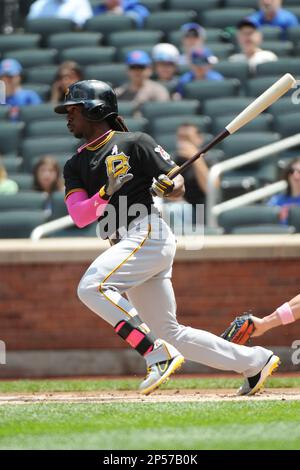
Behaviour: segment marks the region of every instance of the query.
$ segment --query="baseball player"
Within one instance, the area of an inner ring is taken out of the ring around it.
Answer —
[[[162,197],[177,196],[184,194],[183,178],[179,174],[173,181],[170,177],[177,166],[171,158],[149,135],[138,132],[129,132],[123,120],[119,116],[115,93],[105,82],[90,80],[73,83],[67,92],[64,103],[56,106],[55,112],[67,115],[67,128],[76,137],[86,141],[66,163],[64,169],[67,209],[77,227],[83,227],[99,219],[100,234],[110,240],[112,246],[92,263],[79,282],[78,296],[87,307],[109,323],[120,336],[134,349],[145,358],[148,372],[139,389],[142,394],[149,394],[167,380],[169,376],[179,368],[186,358],[218,369],[235,371],[244,375],[245,381],[238,393],[248,395],[256,393],[279,363],[279,358],[266,348],[239,346],[207,332],[178,324],[176,317],[176,303],[171,281],[172,265],[176,249],[176,242],[173,233],[154,208],[152,194]]]
[[[245,314],[236,318],[222,335],[223,338],[237,344],[246,344],[250,338],[259,336],[276,327],[289,324],[294,322],[300,318],[300,294],[299,294],[279,307],[272,313],[262,318],[259,318],[250,314]]]

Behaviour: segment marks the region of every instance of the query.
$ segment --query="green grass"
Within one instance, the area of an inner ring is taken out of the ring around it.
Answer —
[[[0,449],[179,449],[300,449],[300,401],[258,401],[245,399],[245,401],[234,402],[130,403],[105,403],[101,404],[83,403],[34,403],[0,406]],[[139,381],[135,379],[119,380],[115,379],[109,380],[70,380],[38,380],[0,381],[0,393],[74,391],[121,390],[135,389]],[[186,379],[179,377],[172,380],[165,388],[174,389],[235,388],[241,384],[241,378],[192,378]],[[268,387],[282,387],[291,388],[300,386],[300,378],[282,377],[274,377],[268,381]]]
[[[249,402],[191,403],[139,403],[94,405],[90,404],[44,404],[10,405],[0,408],[0,449],[182,449],[300,449],[300,425],[299,420],[300,402]]]
[[[141,379],[130,379],[78,379],[48,380],[24,380],[0,381],[0,393],[46,392],[63,392],[86,391],[115,390],[136,390]],[[236,388],[240,386],[242,381],[241,377],[233,378],[216,377],[214,378],[187,378],[175,377],[167,384],[162,387],[166,389],[187,389]],[[298,377],[276,377],[268,379],[268,388],[282,387],[283,388],[291,388],[300,387],[300,376]]]

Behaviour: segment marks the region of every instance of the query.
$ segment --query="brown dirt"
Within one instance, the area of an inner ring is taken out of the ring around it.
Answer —
[[[67,392],[4,394],[0,394],[0,405],[15,404],[40,403],[120,403],[126,402],[141,403],[186,402],[209,402],[254,400],[258,401],[269,400],[283,401],[300,400],[300,389],[278,389],[267,389],[252,397],[239,397],[235,395],[236,390],[232,389],[186,390],[160,390],[147,397],[142,396],[134,391],[111,391],[89,392]]]

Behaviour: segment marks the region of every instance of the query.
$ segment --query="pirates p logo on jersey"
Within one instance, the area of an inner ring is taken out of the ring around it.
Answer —
[[[118,164],[123,163],[122,168],[120,174],[124,175],[128,173],[129,169],[131,168],[129,164],[129,156],[126,155],[122,152],[119,153],[115,155],[111,155],[107,156],[105,162],[106,162],[107,174],[111,174]]]

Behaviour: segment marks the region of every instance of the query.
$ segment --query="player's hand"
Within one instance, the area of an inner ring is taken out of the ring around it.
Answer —
[[[122,186],[133,178],[133,174],[129,173],[124,173],[124,169],[128,167],[123,163],[121,163],[115,167],[108,176],[108,179],[106,183],[100,190],[99,195],[104,199],[109,199],[113,194],[119,190]]]
[[[164,197],[168,195],[173,191],[174,187],[174,183],[167,175],[163,174],[153,181],[150,191],[154,196]]]

